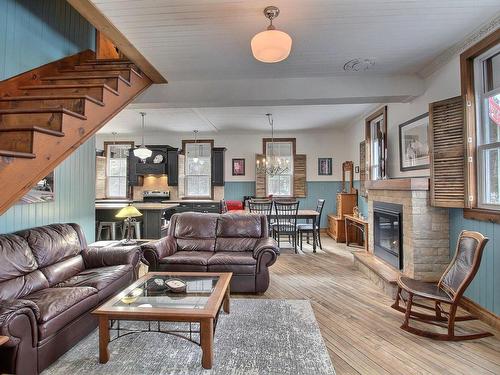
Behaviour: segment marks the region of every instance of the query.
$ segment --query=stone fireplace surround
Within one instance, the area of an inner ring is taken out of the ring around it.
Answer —
[[[370,228],[368,242],[368,253],[355,254],[355,264],[375,282],[379,283],[378,278],[387,283],[395,284],[395,280],[400,273],[415,279],[427,281],[435,281],[439,279],[449,263],[450,259],[449,236],[449,213],[447,209],[433,207],[430,205],[429,178],[409,178],[405,179],[392,179],[366,182],[366,187],[368,191],[368,220]],[[402,204],[403,208],[403,270],[398,270],[373,255],[374,244],[373,235],[373,201]]]

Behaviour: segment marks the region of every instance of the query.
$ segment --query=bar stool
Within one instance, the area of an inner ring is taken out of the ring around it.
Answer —
[[[122,239],[129,238],[127,237],[128,227],[128,220],[131,220],[131,224],[130,229],[132,233],[131,232],[130,238],[141,239],[141,222],[134,219],[128,219],[123,221],[122,228]]]
[[[101,221],[98,225],[97,241],[103,240],[102,239],[101,235],[103,230],[108,232],[108,234],[107,239],[116,240],[117,229],[116,224],[117,226],[117,222],[112,222]]]

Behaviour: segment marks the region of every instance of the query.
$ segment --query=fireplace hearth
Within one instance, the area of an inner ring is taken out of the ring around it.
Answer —
[[[385,202],[374,201],[373,208],[374,254],[394,267],[399,270],[403,270],[403,205]]]

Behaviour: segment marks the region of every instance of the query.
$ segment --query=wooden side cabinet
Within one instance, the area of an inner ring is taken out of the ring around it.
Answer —
[[[331,237],[337,242],[346,242],[345,233],[345,214],[352,214],[354,208],[357,204],[357,193],[337,193],[336,199],[337,205],[337,214],[328,214],[328,223],[327,234]]]

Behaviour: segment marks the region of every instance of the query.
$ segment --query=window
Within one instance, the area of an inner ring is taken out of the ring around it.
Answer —
[[[477,195],[477,206],[481,208],[500,210],[500,204],[500,44],[474,59],[474,85],[476,109],[476,125]]]
[[[269,142],[265,142],[266,150],[266,158],[273,156],[279,159],[282,165],[288,165],[287,169],[284,173],[274,176],[267,176],[267,191],[268,195],[279,196],[293,196],[293,191],[294,151],[293,142],[289,141],[276,141],[273,143]]]
[[[127,176],[128,166],[128,160],[129,150],[134,147],[132,142],[109,143],[105,142],[106,168],[106,198],[127,198],[128,194],[128,180]]]
[[[188,197],[204,197],[209,198],[212,196],[211,183],[211,165],[212,143],[204,141],[202,141],[195,143],[184,143],[185,157],[185,177],[184,181],[185,185],[185,195]]]
[[[368,117],[365,121],[366,141],[365,139],[367,157],[366,160],[366,167],[368,174],[370,180],[378,180],[386,177],[386,168],[387,140],[387,107],[383,107]]]

